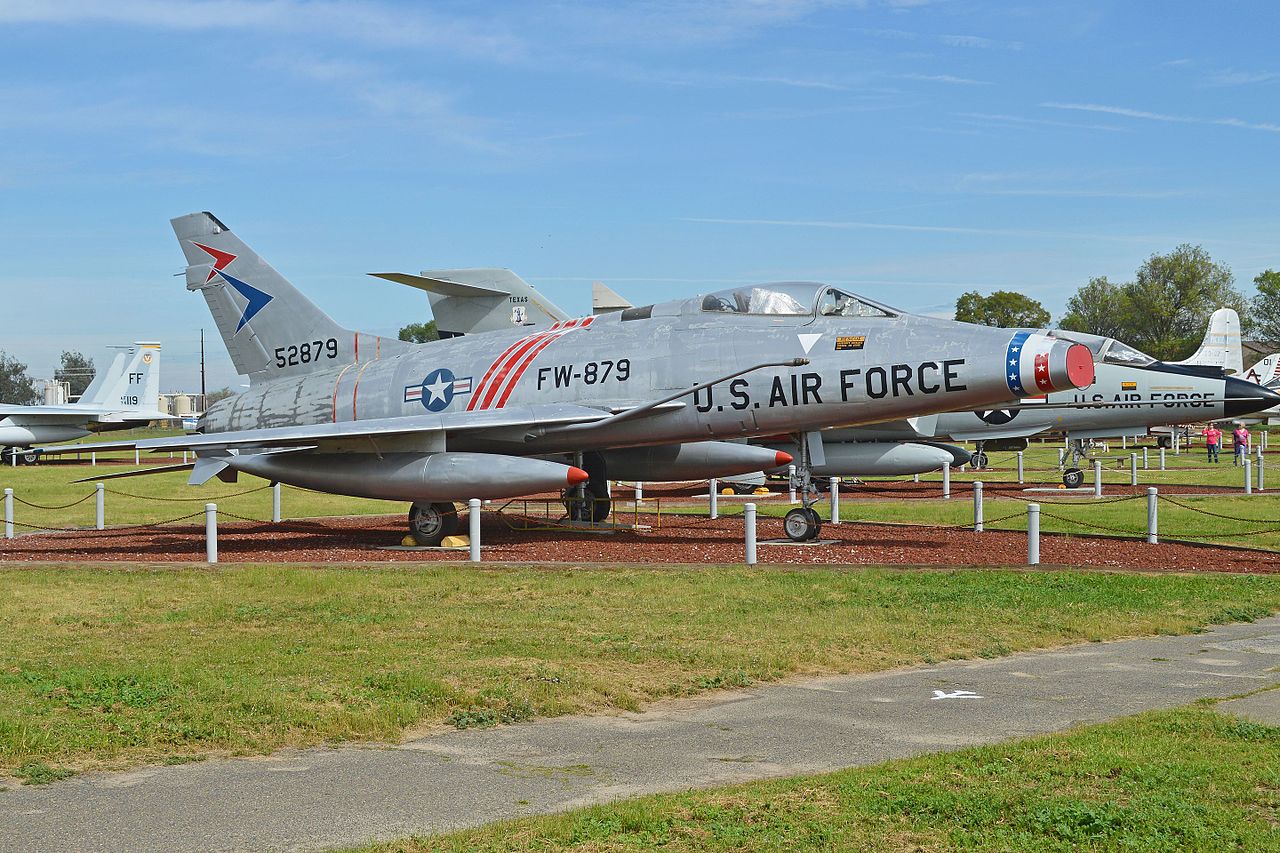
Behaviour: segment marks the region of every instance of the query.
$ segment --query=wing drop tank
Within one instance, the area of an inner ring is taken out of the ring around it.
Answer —
[[[579,468],[545,460],[504,455],[459,452],[362,454],[266,453],[222,457],[230,468],[264,478],[315,490],[357,497],[418,502],[503,498],[560,490],[585,482],[589,475]]]

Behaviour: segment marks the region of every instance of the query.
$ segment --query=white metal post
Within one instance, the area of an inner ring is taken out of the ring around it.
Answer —
[[[1156,487],[1147,487],[1147,542],[1155,545],[1158,541],[1158,492]]]
[[[1159,450],[1159,455],[1160,459],[1159,464],[1159,470],[1164,471],[1166,470],[1166,449],[1162,447]]]
[[[1036,503],[1029,503],[1027,507],[1028,512],[1027,543],[1028,565],[1038,565],[1040,561],[1040,544],[1039,540],[1040,526],[1040,505]]]
[[[1175,456],[1180,455],[1181,441],[1181,435],[1176,429],[1173,436],[1173,447]]]
[[[135,449],[135,466],[140,464],[140,451],[137,449]]]
[[[13,488],[4,488],[4,509],[5,531],[5,539],[14,539]]]
[[[830,520],[833,525],[837,525],[841,524],[840,516],[839,493],[840,477],[832,477],[830,483]]]
[[[951,498],[950,465],[947,463],[943,463],[942,467],[943,487],[943,492],[942,496],[945,500]]]
[[[472,498],[468,502],[469,542],[469,562],[481,562],[481,548],[480,515],[482,503],[480,499]]]
[[[718,484],[716,479],[712,478],[709,482],[709,492],[708,496],[709,502],[709,518],[714,519],[718,518]]]
[[[91,452],[91,467],[96,467],[96,452]]]
[[[206,503],[205,508],[206,546],[206,557],[208,564],[218,563],[217,522],[217,503]]]
[[[973,486],[974,532],[984,532],[983,482],[979,481],[974,481]]]
[[[1122,436],[1122,449],[1127,449],[1127,436],[1123,435]]]
[[[637,503],[644,501],[643,482],[636,481],[635,488],[634,501]]]
[[[1149,453],[1148,455],[1149,448],[1145,446],[1142,449],[1142,468],[1145,470],[1149,470]]]
[[[272,485],[272,523],[278,523],[281,521],[281,484],[277,482]]]
[[[1257,458],[1256,462],[1257,468],[1257,490],[1260,492],[1265,490],[1264,477],[1264,458],[1262,445],[1260,443],[1257,450]]]
[[[746,565],[754,565],[757,561],[756,536],[756,503],[745,503],[744,508],[745,559]]]
[[[1137,453],[1130,453],[1130,460],[1131,486],[1138,486],[1138,478]]]
[[[1094,475],[1094,497],[1101,497],[1103,492],[1102,479],[1101,460],[1093,459]]]
[[[17,461],[18,455],[17,448],[10,448],[10,457],[11,467],[17,468]]]
[[[796,490],[796,481],[795,483],[796,468],[794,464],[790,464],[787,468],[788,474],[788,496],[790,505],[798,502]]]
[[[102,482],[95,484],[95,528],[98,530],[103,530],[105,526],[105,486]]]
[[[1248,495],[1252,494],[1252,461],[1246,452],[1243,459],[1244,467],[1244,493]]]
[[[1024,484],[1024,451],[1017,451],[1016,455],[1017,459],[1017,480],[1018,484]]]

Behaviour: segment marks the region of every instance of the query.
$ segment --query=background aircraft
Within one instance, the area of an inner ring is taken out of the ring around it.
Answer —
[[[1086,456],[1084,441],[1094,438],[1145,435],[1153,427],[1205,420],[1238,418],[1280,403],[1280,396],[1251,382],[1224,374],[1241,372],[1240,320],[1236,311],[1225,307],[1212,313],[1201,347],[1189,359],[1173,363],[1161,362],[1114,339],[1056,329],[1051,334],[1087,345],[1094,356],[1096,377],[1086,392],[1074,390],[1033,397],[994,409],[956,411],[872,425],[823,430],[824,463],[811,471],[821,477],[891,476],[935,471],[945,464],[958,466],[970,462],[980,469],[987,464],[986,450],[989,446],[1024,449],[1030,437],[1060,431],[1071,441],[1070,461],[1063,472],[1063,483],[1074,488],[1084,481],[1079,461]],[[593,308],[598,314],[618,310],[628,302],[601,283],[593,284]],[[763,441],[774,449],[798,456],[799,448],[789,437]],[[468,332],[464,317],[454,316],[460,305],[441,305],[451,326]],[[513,295],[532,287],[511,273],[505,285]],[[763,482],[763,474],[729,479],[746,489]],[[947,442],[976,442],[975,454]]]
[[[131,428],[171,417],[157,409],[159,391],[160,343],[137,342],[125,352],[116,352],[107,368],[97,373],[77,402],[63,405],[0,405],[0,447],[6,447],[5,456],[17,454],[19,460],[32,464],[38,461],[40,451],[27,449],[35,445],[72,440],[96,432]]]
[[[1087,347],[1032,332],[1002,330],[910,315],[818,283],[785,283],[744,287],[610,314],[561,321],[536,329],[493,332],[416,345],[359,333],[338,326],[210,213],[195,213],[172,221],[187,261],[186,286],[203,294],[238,372],[250,376],[250,389],[210,408],[201,421],[203,435],[102,444],[93,449],[196,450],[192,483],[242,473],[338,494],[412,501],[409,531],[422,544],[437,543],[457,526],[453,499],[507,497],[581,485],[594,499],[588,510],[608,509],[607,479],[665,464],[669,479],[716,476],[788,464],[788,454],[718,439],[795,433],[805,504],[787,516],[787,535],[802,539],[818,534],[810,467],[822,463],[822,442],[807,439],[822,427],[916,416],[961,406],[982,406],[1032,393],[1086,386],[1093,380],[1093,361]]]

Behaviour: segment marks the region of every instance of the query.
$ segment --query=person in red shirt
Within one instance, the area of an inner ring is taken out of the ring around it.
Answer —
[[[1250,434],[1243,423],[1237,422],[1236,428],[1233,432],[1234,454],[1233,465],[1243,465],[1247,454],[1250,441]]]
[[[1215,423],[1209,423],[1202,432],[1206,441],[1207,461],[1211,463],[1217,463],[1220,461],[1219,456],[1222,438],[1222,433]]]

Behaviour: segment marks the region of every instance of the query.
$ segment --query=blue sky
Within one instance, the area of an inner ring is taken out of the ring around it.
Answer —
[[[1016,289],[1040,300],[1057,316],[1073,291],[1095,274],[1125,281],[1148,255],[1191,241],[1231,267],[1246,293],[1259,270],[1280,266],[1280,62],[1274,51],[1280,8],[1271,3],[991,2],[952,0],[577,3],[418,3],[282,0],[0,0],[0,347],[48,376],[62,347],[95,354],[109,343],[154,337],[165,343],[164,391],[196,388],[199,328],[209,329],[210,385],[238,383],[199,296],[185,291],[169,217],[210,209],[343,324],[386,334],[429,315],[422,294],[363,275],[372,271],[471,266],[509,266],[570,311],[587,312],[593,278],[641,304],[747,281],[805,278],[839,282],[901,308],[946,315],[962,290]]]

